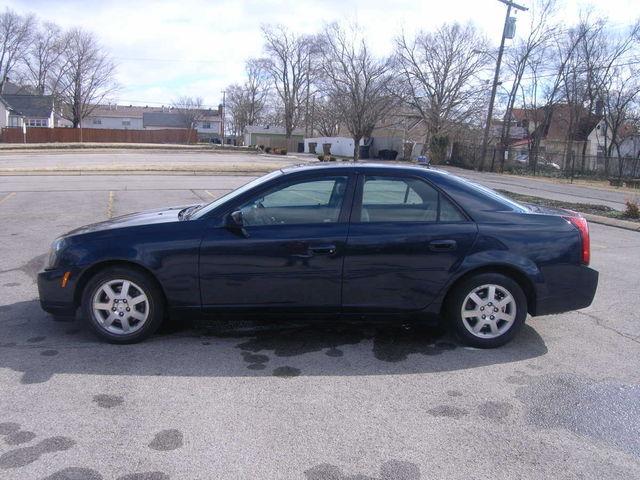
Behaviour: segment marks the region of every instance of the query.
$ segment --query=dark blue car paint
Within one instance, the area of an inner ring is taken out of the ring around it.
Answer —
[[[55,314],[70,314],[77,308],[83,286],[91,275],[104,264],[132,263],[152,274],[161,286],[172,314],[238,312],[243,313],[338,313],[354,315],[384,313],[418,314],[427,318],[436,318],[452,285],[470,272],[491,269],[508,272],[520,282],[529,297],[529,312],[534,315],[560,312],[589,306],[595,293],[598,273],[580,263],[581,240],[577,229],[554,211],[529,209],[497,199],[456,177],[423,168],[356,164],[336,167],[304,167],[283,172],[213,208],[203,208],[189,219],[179,220],[177,208],[136,213],[78,229],[67,234],[57,267],[40,273],[38,283],[42,308]],[[293,178],[332,174],[349,175],[350,181],[338,223],[328,224],[248,227],[248,239],[225,226],[228,214],[252,196]],[[444,223],[369,223],[349,222],[356,198],[356,178],[363,173],[419,176],[441,191],[465,213],[467,221]],[[60,287],[61,277],[66,270],[72,272],[66,289]],[[441,245],[441,241],[452,242],[453,248]]]

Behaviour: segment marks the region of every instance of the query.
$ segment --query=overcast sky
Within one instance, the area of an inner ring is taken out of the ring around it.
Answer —
[[[156,105],[167,104],[180,95],[202,96],[206,104],[216,106],[221,100],[221,92],[229,83],[242,81],[245,59],[261,55],[262,49],[260,25],[281,23],[299,32],[315,33],[326,21],[355,21],[362,26],[374,51],[383,55],[391,51],[393,37],[403,29],[408,32],[432,29],[442,22],[471,20],[497,44],[499,40],[506,6],[496,0],[204,0],[101,0],[5,0],[5,4],[19,12],[33,12],[41,18],[53,21],[64,27],[79,26],[94,32],[118,63],[117,80],[121,87],[114,100],[124,104]],[[572,23],[583,9],[589,8],[608,16],[613,24],[622,27],[638,15],[637,0],[560,0],[560,17],[567,23]],[[519,33],[524,33],[528,22],[527,13],[519,13],[518,18]],[[521,0],[521,4],[529,6],[532,0]]]

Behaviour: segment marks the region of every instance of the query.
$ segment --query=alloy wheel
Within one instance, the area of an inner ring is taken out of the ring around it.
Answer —
[[[513,324],[516,318],[517,309],[514,297],[505,287],[494,284],[487,284],[474,288],[464,299],[461,309],[461,315],[464,327],[474,336],[487,339],[496,338],[506,333]]]
[[[150,303],[147,295],[141,287],[132,281],[123,279],[116,279],[104,282],[97,288],[92,300],[92,307],[95,318],[104,329],[110,333],[118,335],[127,335],[135,332],[142,328],[149,317]]]

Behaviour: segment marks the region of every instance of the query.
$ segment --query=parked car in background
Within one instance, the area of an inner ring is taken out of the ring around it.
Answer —
[[[496,347],[510,341],[523,326],[527,315],[543,315],[587,307],[593,300],[599,274],[588,267],[590,258],[589,232],[586,220],[574,212],[518,204],[490,190],[450,174],[425,167],[359,164],[291,167],[268,174],[208,204],[134,213],[77,229],[54,241],[47,266],[38,276],[41,306],[53,315],[71,315],[80,307],[85,320],[100,337],[115,343],[132,343],[151,336],[167,315],[177,318],[195,314],[216,317],[225,314],[269,316],[369,318],[411,319],[436,322],[445,320],[464,342],[477,347]]]

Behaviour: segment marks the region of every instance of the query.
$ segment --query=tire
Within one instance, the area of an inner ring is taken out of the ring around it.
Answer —
[[[121,267],[110,267],[95,274],[88,282],[83,292],[82,299],[82,308],[83,316],[93,331],[101,338],[111,343],[118,344],[129,344],[139,342],[149,337],[158,329],[162,322],[164,313],[164,297],[159,287],[153,278],[133,268]]]
[[[501,346],[512,340],[524,324],[527,314],[527,299],[519,284],[512,279],[504,275],[495,273],[484,273],[475,275],[461,282],[452,293],[447,304],[447,316],[454,332],[462,342],[470,346],[480,348],[493,348]],[[463,308],[465,313],[463,317]]]

